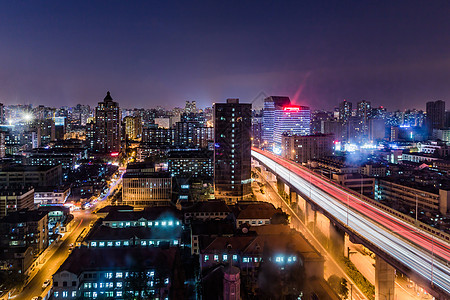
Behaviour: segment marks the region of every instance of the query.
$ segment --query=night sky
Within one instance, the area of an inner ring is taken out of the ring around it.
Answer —
[[[384,105],[390,110],[416,107],[424,110],[426,100],[447,100],[450,95],[450,1],[286,1],[204,1],[65,1],[1,1],[0,6],[0,101],[6,104],[42,104],[56,107],[80,103],[93,105],[102,100],[108,89],[122,107],[153,107],[160,105],[165,107],[184,106],[185,100],[196,100],[201,107],[233,97],[260,105],[263,95],[288,95],[298,104],[318,108],[331,109],[344,99],[354,102],[365,99],[376,105]]]

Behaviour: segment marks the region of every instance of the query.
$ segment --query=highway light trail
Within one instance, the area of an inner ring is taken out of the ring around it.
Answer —
[[[321,177],[304,169],[293,162],[264,151],[253,149],[252,156],[274,171],[278,175],[306,196],[310,195],[311,199],[343,224],[347,224],[350,229],[386,253],[450,295],[450,269],[448,265],[450,258],[450,248],[448,243],[421,230],[360,199],[352,193]]]

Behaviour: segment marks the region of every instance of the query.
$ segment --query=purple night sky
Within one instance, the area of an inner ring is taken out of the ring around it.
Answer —
[[[201,107],[232,97],[238,97],[244,102],[251,102],[260,95],[288,95],[298,104],[319,108],[331,109],[344,99],[355,102],[364,99],[371,101],[373,105],[384,105],[390,110],[416,107],[424,109],[426,100],[447,100],[450,94],[450,1],[282,1],[145,1],[4,1],[0,3],[0,101],[6,104],[42,104],[56,107],[80,103],[94,105],[110,90],[113,97],[123,107],[184,106],[184,100],[196,100]]]

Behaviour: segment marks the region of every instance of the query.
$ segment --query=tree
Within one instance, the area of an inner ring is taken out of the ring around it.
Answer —
[[[341,298],[346,299],[348,296],[348,291],[347,282],[345,278],[342,278],[336,275],[332,275],[328,278],[328,282],[330,286]]]

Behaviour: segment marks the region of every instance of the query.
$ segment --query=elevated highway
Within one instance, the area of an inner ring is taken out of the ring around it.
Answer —
[[[363,198],[358,194],[312,172],[296,163],[258,149],[252,149],[252,157],[301,194],[305,196],[333,222],[338,224],[352,237],[366,246],[384,259],[390,264],[404,273],[415,278],[419,277],[423,283],[430,287],[430,292],[440,299],[450,299],[450,236],[424,224],[418,223],[413,219],[394,211],[387,207],[367,198]]]

